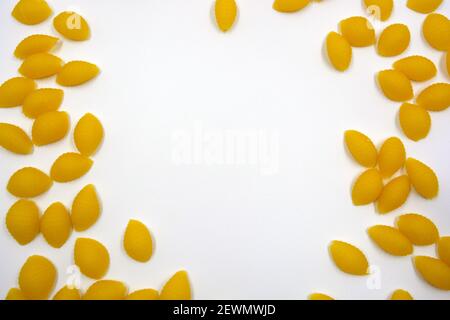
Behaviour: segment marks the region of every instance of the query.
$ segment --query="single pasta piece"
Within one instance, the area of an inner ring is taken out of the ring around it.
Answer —
[[[90,156],[96,153],[103,139],[104,133],[103,127],[100,121],[92,113],[87,113],[79,120],[75,128],[74,133],[74,138],[75,144],[81,155]]]
[[[36,89],[36,82],[30,79],[22,77],[16,77],[8,80],[3,83],[0,87],[0,108],[7,108],[16,107],[22,105],[27,96]]]
[[[237,6],[235,0],[216,0],[215,7],[215,13],[216,21],[218,26],[221,31],[226,32],[231,29],[236,19],[237,13]]]
[[[444,0],[408,0],[407,3],[407,7],[416,12],[426,14],[430,13],[434,11],[440,6],[443,1]]]
[[[377,208],[379,213],[384,214],[388,213],[402,206],[406,201],[410,193],[411,187],[410,183],[410,179],[405,175],[394,178],[385,185],[377,203]]]
[[[438,247],[438,253],[439,259],[446,263],[446,264],[450,266],[450,238],[448,235],[447,237],[443,237],[439,239],[437,247]]]
[[[32,128],[32,140],[35,145],[40,146],[47,145],[58,141],[64,138],[67,134],[69,130],[70,122],[68,112],[53,111],[44,114],[38,117],[34,122]]]
[[[53,300],[81,300],[81,294],[79,289],[75,288],[76,287],[71,288],[67,286],[64,286],[54,295]]]
[[[440,14],[432,13],[425,18],[422,29],[423,35],[426,40],[430,46],[437,50],[442,51],[448,51],[450,48],[450,22],[446,16]]]
[[[450,84],[446,83],[435,83],[426,88],[420,93],[416,99],[417,104],[426,109],[430,111],[442,111],[447,109],[450,105]]]
[[[381,225],[377,225],[368,229],[368,233],[371,239],[383,250],[389,254],[396,256],[406,256],[412,254],[413,250],[412,244],[408,238],[401,233],[398,229],[388,226]]]
[[[25,155],[33,153],[33,145],[31,140],[27,134],[19,127],[11,124],[5,123],[0,123],[0,146],[9,151],[18,154]]]
[[[19,285],[21,290],[26,297],[32,300],[47,300],[54,287],[56,279],[57,273],[56,269],[51,261],[44,257],[37,255],[33,255],[28,258],[20,270],[19,279]]]
[[[10,178],[7,185],[7,190],[13,195],[17,197],[26,198],[30,198],[35,197],[44,193],[50,189],[52,185],[52,181],[49,176],[44,173],[38,169],[31,167],[25,167],[15,172]]]
[[[22,111],[27,118],[36,119],[41,115],[45,113],[58,110],[62,103],[64,96],[64,91],[60,89],[50,88],[41,88],[43,89],[38,89],[30,93],[25,99],[22,106]]]
[[[357,162],[361,165],[368,168],[375,167],[377,163],[377,156],[378,158],[377,150],[375,146],[371,140],[367,136],[360,132],[353,130],[347,130],[345,133],[345,141],[347,148],[355,160]]]
[[[19,72],[24,76],[31,79],[41,79],[50,77],[57,74],[61,71],[63,65],[63,61],[59,58],[51,54],[47,53],[39,53],[30,56],[25,59],[19,69]]]
[[[66,11],[59,14],[54,18],[53,23],[54,28],[62,35],[66,38],[75,41],[84,41],[90,39],[90,28],[86,20],[82,16],[74,12]]]
[[[27,299],[21,290],[17,288],[11,288],[8,292],[6,298],[5,296],[5,300],[27,300]]]
[[[405,103],[400,107],[399,114],[399,119],[400,125],[405,135],[410,139],[414,141],[418,141],[427,137],[431,127],[431,118],[429,112],[423,108],[413,104]]]
[[[439,182],[437,177],[434,171],[429,167],[423,163],[413,158],[408,158],[406,161],[406,168],[410,181],[417,193],[426,199],[431,199],[435,198],[438,194],[439,190]]]
[[[286,13],[291,13],[299,11],[308,5],[311,1],[312,0],[275,0],[273,4],[273,9],[279,12]]]
[[[157,290],[151,289],[140,289],[142,290],[138,290],[131,293],[126,297],[126,300],[159,300],[159,293]]]
[[[414,260],[415,266],[417,270],[424,280],[434,287],[446,291],[450,290],[450,267],[440,260],[434,258],[423,256],[417,256]]]
[[[399,290],[394,291],[391,296],[390,299],[391,300],[414,300],[410,293],[407,291],[401,289],[397,289]]]
[[[386,70],[378,72],[378,83],[382,91],[387,98],[393,101],[402,102],[412,99],[414,95],[412,86],[411,82],[407,77],[407,76],[400,72],[395,70]]]
[[[58,38],[47,35],[41,34],[35,34],[30,36],[29,36],[22,40],[17,46],[14,52],[15,56],[20,59],[25,59],[30,56],[39,53],[44,53],[49,51],[53,49],[59,40]]]
[[[6,218],[6,225],[8,230],[15,240],[21,245],[25,245],[29,243],[34,240],[39,233],[40,229],[40,213],[39,209],[36,204],[32,201],[23,199],[20,199],[11,206],[7,213]]]
[[[329,248],[330,250],[331,256],[334,262],[339,269],[344,272],[353,275],[363,276],[368,274],[368,270],[369,266],[368,262],[365,256],[361,251],[361,250],[350,244],[345,242],[339,241],[332,241]]]
[[[160,300],[191,300],[191,290],[187,272],[185,271],[179,271],[173,275],[166,283],[163,287],[160,293]]]
[[[390,177],[403,167],[406,159],[406,153],[405,148],[402,142],[399,138],[395,137],[391,137],[385,141],[380,149],[378,157],[378,164],[381,175],[386,178]]]
[[[411,241],[414,245],[420,246],[424,246],[431,245],[435,243],[439,240],[439,233],[437,228],[433,222],[429,219],[421,215],[412,213],[410,214],[405,214],[400,216],[397,221],[397,226],[400,232]]]
[[[340,29],[341,33],[353,47],[365,47],[369,46],[374,45],[376,41],[374,28],[370,23],[365,17],[355,16],[357,17],[351,17],[341,21],[340,24]]]
[[[101,208],[97,193],[94,185],[90,184],[82,189],[76,196],[72,204],[71,217],[72,223],[75,230],[79,232],[84,231],[88,229],[94,224],[95,224],[99,217],[101,212]]]
[[[393,6],[394,6],[393,0],[364,0],[364,4],[368,13],[372,16],[382,21],[385,21],[389,19],[393,10]]]
[[[135,220],[130,220],[127,225],[124,237],[123,243],[125,250],[130,257],[135,260],[141,262],[146,262],[150,260],[153,250],[152,238],[150,233],[148,229],[144,224],[139,221]]]
[[[99,72],[99,68],[94,64],[83,61],[71,61],[64,65],[57,75],[56,82],[61,85],[68,87],[77,86],[83,84],[96,77]]]
[[[74,251],[74,259],[75,263],[79,268],[81,273],[93,279],[99,279],[103,277],[106,273],[109,267],[110,261],[109,254],[106,248],[99,242],[93,239],[87,238],[78,238],[76,241]]]
[[[66,242],[70,236],[72,230],[72,226],[69,212],[63,204],[59,202],[57,202],[50,205],[44,213],[41,219],[40,225],[40,229],[45,239],[49,245],[55,248],[61,248]]]
[[[410,41],[410,32],[407,26],[403,24],[392,24],[384,29],[381,34],[378,41],[377,48],[378,53],[382,56],[387,57],[391,57],[399,55],[405,51],[409,47]]]
[[[12,12],[12,16],[18,21],[24,24],[29,25],[35,25],[40,23],[44,21],[51,16],[52,12],[51,8],[50,8],[45,0],[20,0],[14,8]]]
[[[422,56],[416,56],[410,56],[396,61],[393,65],[394,70],[400,71],[407,76],[410,80],[420,82],[426,81],[430,80],[435,77],[437,73],[437,69],[434,63],[430,60]]]
[[[65,153],[56,159],[51,168],[50,175],[53,180],[57,182],[63,183],[72,181],[77,179],[81,177],[87,173],[90,169],[92,167],[93,161],[87,157],[77,153],[68,152],[70,153]]]
[[[84,300],[123,300],[127,297],[128,289],[123,282],[112,280],[99,280],[92,284],[88,289],[82,298]]]
[[[319,300],[323,301],[330,300],[335,300],[335,299],[328,295],[321,293],[312,293],[314,294],[310,294],[308,297],[309,300]]]
[[[340,71],[344,71],[348,69],[352,59],[352,48],[347,40],[341,35],[335,32],[330,32],[327,37],[326,42],[326,46],[328,57],[330,62],[336,70]]]
[[[364,172],[359,176],[354,184],[352,191],[352,198],[353,204],[357,206],[370,204],[376,201],[380,195],[383,189],[383,182],[382,177],[380,173],[377,169],[372,168]]]

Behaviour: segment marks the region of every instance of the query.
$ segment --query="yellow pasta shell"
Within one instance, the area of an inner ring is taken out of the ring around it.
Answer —
[[[374,28],[371,24],[365,17],[355,16],[356,17],[351,17],[341,21],[340,24],[340,29],[341,33],[353,47],[365,47],[373,45],[376,41]]]
[[[78,288],[70,288],[67,286],[65,286],[62,288],[54,295],[53,300],[81,300],[81,294]]]
[[[273,4],[273,9],[279,12],[286,13],[291,13],[296,12],[302,9],[308,5],[311,1],[309,0],[275,0]]]
[[[35,25],[40,23],[46,20],[52,13],[52,11],[45,0],[19,0],[19,1],[14,8],[12,12],[12,16],[18,21],[24,24],[29,25]]]
[[[40,146],[47,145],[58,141],[62,139],[66,136],[69,129],[70,124],[69,115],[65,112],[56,111],[52,111],[44,114],[40,116],[34,121],[32,129],[32,138],[34,145]]]
[[[417,104],[422,107],[430,111],[442,111],[447,109],[450,105],[450,84],[446,83],[435,83],[426,88],[420,93],[416,99]]]
[[[113,280],[101,280],[96,282],[91,285],[83,296],[83,300],[123,300],[126,298],[128,290],[126,286],[122,282]]]
[[[400,232],[411,241],[414,245],[423,246],[430,245],[436,243],[439,239],[439,233],[437,228],[433,222],[429,219],[421,215],[420,214],[405,214],[400,216],[397,221],[397,226]]]
[[[423,256],[417,256],[414,260],[416,269],[426,282],[427,282],[432,286],[439,289],[448,291],[450,288],[450,267],[440,260],[434,258]]]
[[[53,180],[61,183],[68,182],[75,180],[83,176],[89,171],[92,166],[93,162],[92,160],[78,153],[68,152],[70,153],[65,153],[56,159],[51,168],[50,175]]]
[[[24,101],[29,94],[35,90],[37,84],[33,80],[22,77],[16,77],[8,80],[3,83],[0,87],[0,108],[9,108],[18,106],[22,105]]]
[[[47,52],[53,49],[57,43],[59,39],[48,35],[40,34],[36,34],[27,37],[20,42],[17,46],[14,53],[15,56],[20,59],[24,59],[34,54]]]
[[[57,75],[56,82],[61,85],[68,87],[77,86],[83,84],[96,77],[99,72],[99,68],[94,64],[88,62],[82,61],[71,61],[64,65]]]
[[[100,202],[94,185],[90,184],[82,189],[76,196],[72,204],[71,217],[72,223],[75,230],[79,232],[84,231],[90,228],[98,219],[100,215],[101,209]]]
[[[410,32],[407,26],[403,24],[392,24],[384,29],[381,34],[378,41],[377,47],[378,53],[382,56],[386,57],[390,57],[399,55],[405,51],[409,47],[411,37]]]
[[[435,77],[437,73],[437,69],[434,63],[430,60],[422,56],[416,56],[410,56],[399,60],[394,63],[393,66],[394,69],[401,72],[407,76],[411,80],[420,82],[429,80]]]
[[[5,123],[0,123],[0,146],[11,152],[22,155],[31,154],[33,151],[33,145],[31,140],[25,132],[19,127],[11,124]]]
[[[378,199],[377,206],[379,213],[384,214],[388,213],[402,206],[406,201],[410,193],[411,187],[409,178],[405,175],[392,179],[389,183],[385,185],[381,194]]]
[[[441,4],[443,0],[408,0],[407,3],[407,7],[416,12],[425,14],[430,13],[436,10]]]
[[[361,250],[350,244],[345,242],[339,241],[332,241],[329,248],[331,256],[334,262],[339,269],[344,272],[353,275],[363,276],[368,274],[368,270],[369,266],[368,262],[365,256],[361,251]]]
[[[224,32],[228,31],[233,25],[236,19],[237,11],[237,6],[235,0],[216,0],[215,7],[215,15],[217,24],[220,30]]]
[[[347,70],[351,62],[352,58],[352,49],[350,45],[346,39],[341,35],[335,32],[330,32],[327,37],[326,42],[326,47],[329,60],[335,69],[339,71],[343,71]]]
[[[414,300],[410,293],[404,290],[400,289],[397,290],[392,293],[390,300]]]
[[[11,206],[7,213],[6,218],[6,224],[7,228],[10,233],[19,244],[25,245],[29,243],[34,240],[39,233],[40,229],[40,213],[39,209],[36,204],[32,201],[23,199],[20,199]]]
[[[52,262],[43,256],[34,255],[29,257],[22,267],[19,274],[19,285],[22,292],[28,299],[37,300],[47,300],[54,287],[57,275],[57,271]]]
[[[412,85],[410,80],[402,73],[398,71],[394,70],[385,70],[378,73],[378,83],[382,91],[387,98],[393,101],[401,102],[409,100],[413,98],[414,94]]]
[[[125,250],[130,257],[135,260],[141,262],[147,262],[151,257],[153,250],[152,238],[150,233],[148,229],[144,224],[139,221],[135,220],[130,220],[126,228],[123,242]]]
[[[66,38],[75,41],[83,41],[89,39],[90,35],[90,28],[86,20],[82,16],[75,12],[66,11],[60,13],[54,18],[53,23],[54,28],[62,35]]]
[[[76,241],[74,251],[74,259],[75,263],[83,274],[93,279],[99,279],[103,277],[106,273],[109,267],[110,260],[108,251],[101,243],[93,239],[87,238],[78,238]]]
[[[30,198],[38,196],[46,192],[51,188],[52,184],[50,177],[38,169],[31,167],[25,167],[15,172],[10,178],[7,186],[7,190],[13,195],[17,197],[24,198]]]
[[[352,191],[352,198],[353,204],[358,206],[362,205],[366,205],[371,203],[377,200],[381,193],[383,189],[383,182],[382,177],[380,173],[377,169],[368,169],[359,176],[354,184]]]
[[[138,290],[131,293],[127,296],[126,300],[159,300],[159,293],[157,290],[151,289],[140,289],[142,290]]]
[[[50,88],[43,88],[34,91],[29,94],[25,99],[22,106],[22,110],[23,114],[29,118],[34,119],[45,113],[58,110],[62,103],[64,95],[64,91],[60,89]]]
[[[424,21],[422,29],[424,37],[430,46],[437,50],[442,51],[448,51],[450,48],[450,22],[446,16],[440,14],[432,13],[427,16]]]
[[[384,21],[388,20],[391,15],[393,8],[393,0],[364,0],[364,4],[368,12],[369,13],[376,18],[377,18],[382,21]]]
[[[406,161],[406,168],[410,181],[417,193],[419,193],[423,198],[427,199],[431,199],[435,198],[438,194],[439,190],[439,182],[437,177],[433,170],[429,167],[423,163],[413,158],[408,158]]]
[[[160,300],[191,300],[191,291],[188,276],[186,271],[179,271],[173,275],[166,283],[162,289],[160,293]]]
[[[368,233],[370,237],[381,249],[390,254],[396,256],[406,256],[412,254],[413,250],[413,246],[409,239],[402,234],[398,229],[392,227],[381,225],[377,225],[368,229]]]
[[[43,215],[41,219],[40,228],[43,235],[48,244],[55,248],[59,248],[63,246],[66,242],[70,235],[72,231],[72,226],[69,212],[62,203],[57,202],[50,205],[46,210]]]
[[[378,157],[377,150],[375,146],[371,140],[367,136],[360,132],[353,130],[349,130],[345,132],[345,141],[347,148],[355,160],[361,165],[368,168],[376,166]]]
[[[430,130],[431,126],[431,118],[429,112],[423,108],[414,104],[404,103],[400,108],[399,115],[399,119],[400,125],[405,135],[410,139],[414,141],[418,141],[425,138],[428,134]]]
[[[385,141],[380,149],[378,157],[378,164],[380,172],[383,177],[390,177],[403,167],[406,159],[406,153],[405,148],[401,140],[395,137],[391,137]]]
[[[31,79],[41,79],[50,77],[57,74],[62,69],[63,61],[59,58],[51,54],[47,53],[37,53],[26,58],[23,62],[18,71],[24,76]]]
[[[103,139],[104,133],[103,127],[100,121],[93,114],[87,113],[79,120],[75,128],[74,133],[74,138],[75,144],[77,148],[80,153],[86,156],[90,156],[94,154],[98,149]]]

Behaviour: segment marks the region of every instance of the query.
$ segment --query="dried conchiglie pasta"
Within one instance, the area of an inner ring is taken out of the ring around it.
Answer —
[[[399,60],[394,63],[393,66],[394,69],[401,72],[407,76],[410,80],[420,82],[429,80],[435,77],[437,73],[437,69],[434,63],[430,60],[422,56],[416,56],[410,56]]]
[[[442,111],[447,109],[450,105],[450,84],[446,83],[435,83],[426,88],[420,93],[416,99],[417,104],[422,107],[430,111]]]
[[[443,1],[444,0],[408,0],[407,3],[407,7],[416,12],[426,14],[430,13],[434,11],[440,6]]]
[[[35,145],[40,146],[47,145],[58,141],[62,139],[66,136],[69,129],[70,124],[69,115],[65,112],[56,111],[52,111],[44,114],[38,117],[34,122],[32,128],[32,140]]]
[[[19,127],[11,124],[5,123],[0,123],[0,146],[9,151],[18,154],[25,155],[33,153],[33,147],[32,142],[28,135]]]
[[[20,270],[19,279],[19,285],[22,292],[28,299],[35,300],[47,300],[54,287],[57,275],[57,271],[52,262],[43,256],[34,255],[29,257]]]
[[[279,12],[286,13],[290,13],[298,11],[302,9],[308,5],[311,1],[312,0],[275,0],[273,4],[273,9]]]
[[[381,147],[379,152],[378,159],[378,164],[381,175],[386,178],[390,177],[399,170],[403,168],[406,158],[406,153],[405,148],[401,140],[395,137],[391,137],[386,140]]]
[[[59,40],[58,38],[47,35],[41,34],[36,34],[27,37],[20,42],[15,49],[14,54],[17,58],[21,59],[25,59],[30,56],[39,53],[44,53],[49,51],[53,49]]]
[[[448,237],[443,237],[439,239],[437,246],[439,259],[446,263],[446,264],[450,266],[450,236],[446,236]]]
[[[328,58],[330,62],[336,70],[340,71],[344,71],[348,69],[352,59],[352,49],[350,45],[346,39],[341,35],[335,32],[330,32],[327,37],[326,42],[326,46]]]
[[[72,181],[77,179],[83,176],[89,171],[92,166],[93,162],[92,160],[78,153],[68,152],[70,153],[65,153],[56,159],[51,168],[50,175],[54,181],[63,183]]]
[[[95,187],[91,183],[82,189],[76,196],[72,204],[71,217],[72,223],[75,230],[79,232],[84,231],[90,228],[98,219],[101,211],[101,207]]]
[[[57,83],[63,86],[69,87],[76,86],[83,84],[96,77],[99,72],[99,68],[94,64],[88,62],[82,61],[71,61],[64,65],[64,66],[58,74],[56,80]]]
[[[225,32],[231,29],[236,19],[237,13],[237,6],[235,0],[216,0],[215,7],[215,13],[216,21],[218,26],[221,31]]]
[[[364,0],[364,4],[366,8],[368,13],[372,16],[382,21],[384,21],[388,20],[391,15],[393,8],[394,5],[393,0]]]
[[[160,300],[191,300],[191,290],[187,272],[185,271],[179,271],[173,275],[166,283],[163,287],[160,293]]]
[[[6,225],[8,230],[15,240],[21,245],[25,245],[29,243],[34,240],[39,233],[40,229],[40,213],[39,209],[33,201],[21,199],[15,203],[11,206],[7,213],[6,218]]]
[[[63,65],[63,61],[59,58],[51,54],[47,53],[40,53],[29,56],[25,59],[19,69],[19,72],[24,76],[31,79],[41,79],[45,78],[50,77],[57,74],[61,71]]]
[[[66,38],[75,41],[82,41],[90,39],[90,28],[86,20],[82,16],[75,12],[66,11],[59,14],[54,18],[53,23],[54,28],[62,35]]]
[[[151,289],[140,289],[142,290],[138,290],[131,293],[126,297],[126,300],[159,300],[159,293],[157,290]]]
[[[435,198],[438,194],[439,190],[439,182],[437,177],[434,171],[430,167],[423,163],[413,158],[408,158],[406,161],[406,167],[407,173],[412,184],[417,193],[419,193],[423,198],[427,199],[431,199]]]
[[[410,181],[408,176],[404,175],[395,178],[385,185],[378,200],[377,204],[377,208],[379,213],[384,214],[388,213],[402,206],[406,201],[410,193],[411,187]]]
[[[358,275],[360,276],[367,275],[369,266],[368,262],[365,256],[360,249],[348,243],[340,241],[332,241],[329,248],[331,256],[334,262],[339,269],[344,272],[353,275]]]
[[[60,89],[50,88],[43,88],[34,91],[29,94],[25,99],[22,106],[22,110],[23,114],[29,118],[34,119],[45,113],[58,110],[62,103],[64,96],[64,91]]]
[[[101,243],[93,239],[87,238],[78,238],[76,241],[74,251],[74,259],[75,263],[79,268],[81,273],[93,279],[99,279],[103,277],[106,273],[109,267],[110,260],[108,251]]]
[[[412,254],[413,250],[412,244],[408,238],[401,233],[398,229],[388,226],[381,225],[377,225],[368,229],[368,233],[370,237],[381,249],[390,254],[396,256],[406,256]]]
[[[414,95],[412,86],[411,82],[406,75],[398,71],[394,70],[385,70],[378,73],[378,83],[382,91],[387,98],[393,101],[402,102],[412,99]]]
[[[90,286],[85,293],[82,298],[84,300],[123,300],[127,297],[128,289],[125,284],[119,281],[111,280],[101,280],[97,281]]]
[[[439,233],[437,228],[433,222],[429,219],[421,215],[412,213],[410,214],[405,214],[400,216],[397,221],[397,226],[400,232],[406,237],[415,245],[419,246],[423,246],[430,245],[436,243],[439,239]]]
[[[407,291],[401,289],[397,289],[399,290],[394,291],[391,296],[390,299],[391,300],[414,300],[410,293]]]
[[[123,243],[125,250],[130,257],[135,260],[141,262],[147,262],[151,257],[153,250],[152,238],[150,233],[148,229],[142,222],[135,220],[130,220],[126,228]]]
[[[328,295],[321,293],[312,293],[314,294],[310,294],[308,297],[309,300],[315,300],[324,301],[331,300],[335,300],[335,299]]]
[[[26,198],[30,198],[35,197],[44,193],[50,189],[52,185],[52,181],[48,175],[38,169],[31,167],[25,167],[15,172],[10,178],[8,182],[7,189],[11,194],[17,197]]]
[[[428,15],[424,21],[422,29],[424,37],[430,46],[437,50],[442,51],[448,51],[450,48],[450,21],[444,15],[432,13],[433,14]]]
[[[426,281],[431,285],[436,288],[447,291],[450,290],[450,267],[440,260],[430,257],[422,256],[418,256],[414,258],[415,266],[419,273],[423,278]]]
[[[340,29],[341,33],[353,47],[365,47],[373,45],[376,41],[375,36],[375,32],[373,27],[370,23],[365,17],[355,16],[356,17],[351,17],[341,21],[340,24]]]
[[[61,248],[66,242],[70,235],[72,231],[72,226],[69,212],[63,204],[59,202],[57,202],[50,205],[46,210],[43,215],[41,219],[40,225],[40,229],[42,234],[49,245],[55,248]]]
[[[23,104],[25,99],[29,94],[35,90],[36,84],[33,80],[22,77],[15,77],[4,82],[0,87],[0,108],[9,108],[19,106]]]
[[[377,48],[378,53],[382,56],[386,57],[390,57],[399,55],[405,51],[408,47],[410,43],[410,32],[407,26],[403,24],[392,24],[384,29],[381,34],[378,41]]]
[[[372,203],[376,201],[380,195],[383,189],[383,182],[382,177],[380,173],[377,169],[368,169],[359,176],[354,184],[352,191],[352,198],[353,204],[358,206],[362,205],[366,205]]]
[[[100,145],[103,139],[104,133],[103,127],[100,121],[92,113],[87,113],[79,120],[74,130],[74,141],[77,148],[80,153],[86,156],[91,156],[96,152]]]
[[[8,292],[6,298],[5,296],[5,300],[27,300],[27,299],[21,290],[17,288],[11,288]]]
[[[413,104],[405,103],[400,107],[399,114],[399,119],[400,125],[405,135],[410,139],[414,141],[418,141],[425,138],[428,134],[430,130],[431,126],[431,118],[428,111],[421,107]]]
[[[67,286],[65,286],[62,288],[54,295],[53,300],[67,300],[65,301],[72,300],[81,300],[81,295],[80,290],[74,287],[71,288]]]
[[[368,168],[376,166],[378,157],[377,150],[375,146],[371,140],[367,136],[360,132],[353,130],[347,130],[344,135],[347,148],[355,160],[361,165]]]
[[[14,8],[12,12],[12,16],[18,21],[24,24],[29,25],[35,25],[40,23],[46,20],[52,13],[52,11],[45,0],[20,0]]]

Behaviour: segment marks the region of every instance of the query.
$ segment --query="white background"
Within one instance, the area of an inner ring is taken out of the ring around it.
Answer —
[[[98,63],[102,71],[99,77],[85,86],[65,90],[65,100],[61,109],[70,112],[73,125],[86,111],[96,114],[104,123],[106,138],[90,173],[73,183],[54,185],[50,192],[36,199],[42,210],[56,200],[69,206],[77,192],[88,183],[95,183],[103,203],[103,213],[97,224],[85,233],[74,233],[62,249],[52,249],[41,237],[21,248],[10,236],[4,224],[0,227],[0,296],[4,297],[10,287],[16,286],[19,269],[29,255],[42,253],[54,262],[59,272],[57,289],[66,282],[66,268],[71,265],[74,240],[81,236],[93,237],[109,247],[112,262],[106,278],[124,280],[132,290],[146,287],[159,288],[178,269],[188,270],[196,299],[305,299],[310,292],[325,292],[339,299],[386,299],[395,288],[407,288],[417,299],[446,299],[449,294],[430,287],[416,275],[410,257],[400,258],[389,256],[376,247],[367,236],[366,229],[375,224],[392,224],[398,215],[409,212],[424,213],[436,223],[442,235],[450,235],[450,115],[449,110],[432,114],[433,126],[428,139],[418,143],[407,140],[396,123],[399,105],[384,98],[375,84],[375,72],[389,67],[397,58],[379,58],[373,47],[353,50],[354,60],[348,72],[341,74],[331,69],[323,55],[324,40],[328,32],[336,30],[339,20],[354,15],[365,15],[360,0],[329,0],[313,4],[301,12],[288,15],[272,11],[272,0],[239,0],[240,17],[231,33],[223,34],[218,31],[211,16],[212,0],[138,0],[130,1],[108,0],[48,0],[55,13],[69,9],[75,9],[88,20],[92,30],[92,40],[80,43],[65,41],[55,53],[67,61],[77,59]],[[378,146],[389,136],[400,136],[405,143],[408,155],[418,158],[434,168],[440,179],[440,197],[427,202],[413,192],[403,208],[384,216],[377,215],[373,206],[355,207],[351,205],[350,188],[355,178],[362,170],[347,154],[343,144],[343,131],[356,128],[369,135]],[[279,135],[278,171],[273,175],[262,175],[257,167],[249,165],[176,165],[173,160],[173,133],[183,130],[192,135],[197,122],[207,131],[258,130]],[[50,21],[34,27],[19,24],[9,15],[16,1],[0,1],[0,80],[16,76],[20,62],[12,54],[17,42],[33,33],[55,34]],[[348,241],[360,247],[381,273],[380,289],[370,289],[365,278],[350,276],[338,271],[328,256],[328,243],[334,239]],[[30,156],[17,156],[0,149],[0,185],[5,187],[10,175],[19,168],[30,165],[49,171],[52,162],[60,154],[74,149],[71,136],[62,142],[39,148]],[[425,16],[406,9],[405,1],[397,1],[394,13],[388,23],[375,23],[377,31],[390,23],[407,22],[412,34],[411,47],[402,55],[423,54],[438,64],[440,75],[432,81],[445,81],[443,54],[429,48],[422,39],[420,28]],[[150,263],[140,264],[127,257],[121,245],[124,228],[130,218],[140,219],[150,227],[157,245]],[[30,132],[32,123],[16,108],[0,110],[0,121],[18,124]],[[2,220],[15,199],[0,187],[0,211]],[[435,247],[415,248],[415,254],[435,255]],[[447,0],[438,11],[450,14],[450,5]],[[55,86],[54,79],[39,82],[40,87]],[[81,284],[85,288],[92,282],[84,277]],[[430,83],[414,85],[417,92]]]

